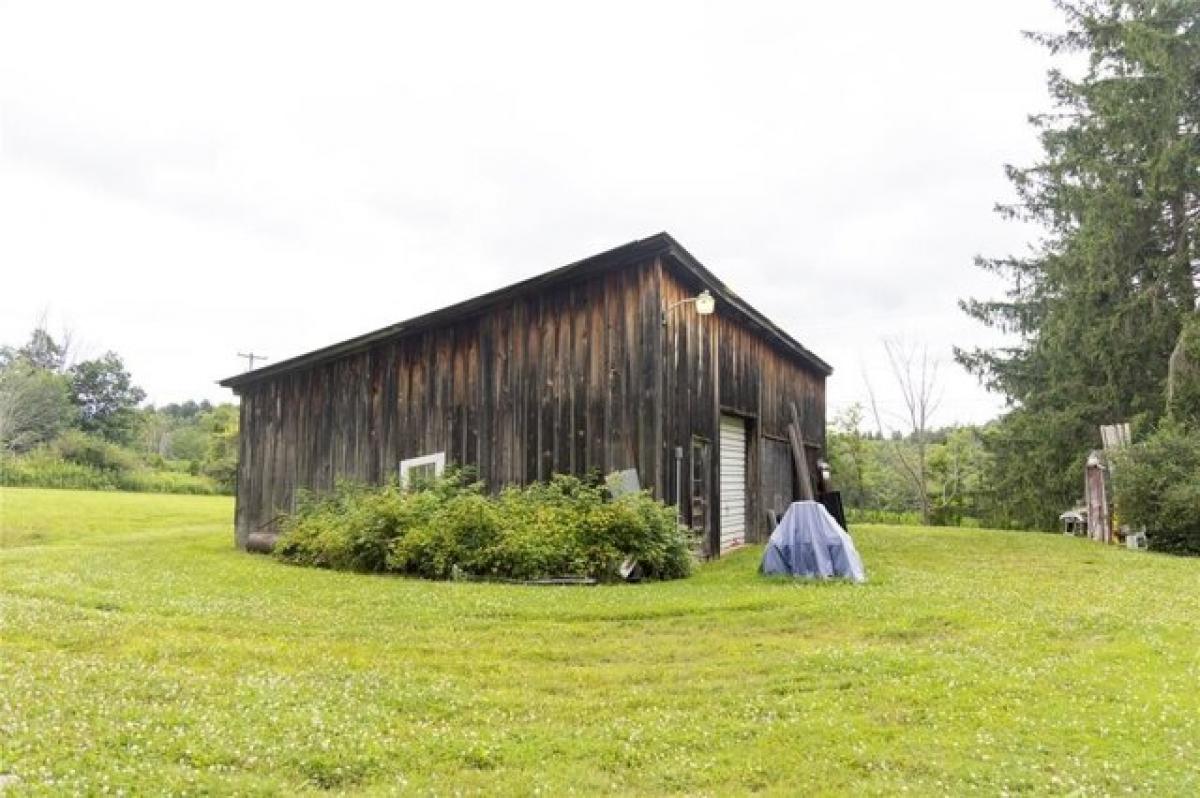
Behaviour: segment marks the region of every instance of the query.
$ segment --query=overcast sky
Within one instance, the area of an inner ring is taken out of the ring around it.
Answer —
[[[53,330],[70,327],[92,355],[116,349],[154,402],[233,398],[214,381],[243,369],[238,351],[262,352],[275,361],[407,318],[666,229],[732,288],[836,368],[829,384],[830,416],[865,396],[866,373],[889,411],[898,408],[879,341],[898,335],[944,361],[941,423],[986,421],[1002,407],[951,361],[951,345],[995,344],[999,339],[960,313],[957,298],[998,293],[1000,286],[972,266],[974,254],[1019,251],[1034,233],[998,219],[991,207],[1011,195],[1001,169],[1005,162],[1027,163],[1038,151],[1026,115],[1046,108],[1046,57],[1019,32],[1060,27],[1049,0],[810,3],[386,3],[57,3],[0,1],[0,343],[20,343],[43,311]]]

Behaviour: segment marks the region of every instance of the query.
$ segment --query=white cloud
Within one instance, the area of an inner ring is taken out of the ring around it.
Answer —
[[[969,264],[975,252],[1012,252],[1030,235],[992,216],[991,205],[1008,194],[1000,164],[1036,154],[1025,114],[1046,106],[1043,57],[1018,31],[1057,24],[1044,0],[985,5],[935,0],[921,4],[678,3],[530,4],[88,4],[7,3],[0,9],[0,341],[19,341],[43,307],[100,349],[117,349],[155,401],[228,397],[213,381],[239,369],[236,352],[252,348],[278,359],[420,313],[666,228],[722,278],[836,367],[829,397],[834,410],[864,395],[860,374],[882,368],[881,336],[903,333],[948,359],[949,347],[997,340],[958,313],[956,299],[999,289]],[[945,420],[979,420],[995,413],[999,403],[947,362]]]

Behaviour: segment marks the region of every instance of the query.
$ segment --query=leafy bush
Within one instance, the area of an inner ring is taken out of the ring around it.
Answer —
[[[131,471],[143,467],[140,458],[134,453],[102,438],[76,430],[71,430],[60,436],[53,444],[53,449],[62,460],[106,471]]]
[[[1200,431],[1189,431],[1177,422],[1165,421],[1148,439],[1125,450],[1115,462],[1114,480],[1117,492],[1117,508],[1122,517],[1134,530],[1145,526],[1150,549],[1177,554],[1200,555]]]
[[[142,492],[196,494],[214,494],[222,492],[220,485],[206,477],[142,467],[136,457],[114,445],[79,433],[69,433],[50,447],[42,447],[22,456],[0,456],[0,485],[16,487],[42,487],[84,490],[118,490]],[[59,453],[65,449],[78,459],[66,459]],[[105,463],[105,468],[94,463]]]
[[[895,511],[871,509],[847,508],[847,524],[883,524],[895,526],[922,526],[923,522],[920,513],[915,511]]]
[[[236,487],[237,473],[237,461],[232,456],[217,460],[211,460],[202,462],[200,470],[201,474],[214,482],[222,492],[233,493]]]
[[[53,454],[44,450],[36,450],[27,456],[0,456],[0,485],[14,487],[43,487],[85,490],[116,490],[112,474],[86,465],[65,461]]]
[[[221,493],[219,486],[207,477],[184,474],[168,471],[158,471],[146,469],[119,473],[115,479],[117,489],[126,491],[141,492],[208,495]]]
[[[424,490],[407,493],[392,485],[382,488],[371,488],[350,483],[340,483],[331,493],[323,495],[302,494],[295,513],[284,522],[284,534],[275,547],[275,553],[283,559],[298,564],[343,570],[382,572],[388,570],[388,559],[393,543],[406,535],[409,530],[425,522],[444,499],[444,491]],[[473,487],[453,482],[454,493],[471,491]]]
[[[303,496],[297,511],[286,520],[275,553],[285,561],[312,566],[373,572],[391,572],[443,580],[458,575],[521,580],[566,576],[586,576],[604,580],[615,579],[624,560],[634,558],[646,578],[667,579],[689,575],[692,560],[686,534],[678,528],[673,511],[644,493],[612,499],[605,488],[570,476],[555,476],[550,483],[508,488],[495,496],[486,496],[481,486],[458,474],[403,490],[393,485],[381,489],[341,484],[327,496]]]
[[[469,574],[493,575],[494,569],[489,567],[496,559],[495,550],[503,537],[501,515],[494,500],[476,493],[464,493],[452,497],[436,506],[424,521],[409,528],[391,544],[391,552],[385,561],[390,570],[435,579],[452,577],[456,570]]]

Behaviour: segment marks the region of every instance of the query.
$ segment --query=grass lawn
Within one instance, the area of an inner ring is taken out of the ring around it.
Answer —
[[[853,530],[872,580],[866,586],[772,582],[757,578],[758,549],[745,550],[675,583],[591,588],[541,588],[418,581],[297,569],[232,550],[231,498],[4,489],[0,491],[0,773],[20,777],[8,794],[73,792],[292,794],[305,791],[560,794],[564,792],[850,794],[1200,793],[1200,561],[1133,553],[1051,535],[865,526]]]

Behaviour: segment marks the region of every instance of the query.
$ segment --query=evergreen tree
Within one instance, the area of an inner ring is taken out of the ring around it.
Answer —
[[[1010,523],[1043,527],[1079,494],[1080,466],[1089,449],[1099,445],[1098,424],[1124,420],[1152,422],[1163,414],[1169,358],[1185,321],[1196,308],[1197,237],[1200,220],[1200,0],[1062,1],[1056,3],[1068,20],[1066,33],[1028,35],[1055,54],[1081,54],[1087,61],[1080,77],[1052,69],[1048,80],[1056,111],[1030,118],[1040,135],[1044,156],[1032,167],[1007,169],[1019,201],[997,209],[1007,217],[1038,222],[1046,233],[1028,255],[977,260],[978,266],[1007,278],[1010,287],[1001,300],[965,300],[963,309],[983,323],[1016,335],[1018,341],[1008,349],[957,351],[959,361],[1007,398],[1014,409],[986,438],[994,459],[993,489],[1006,499]]]

